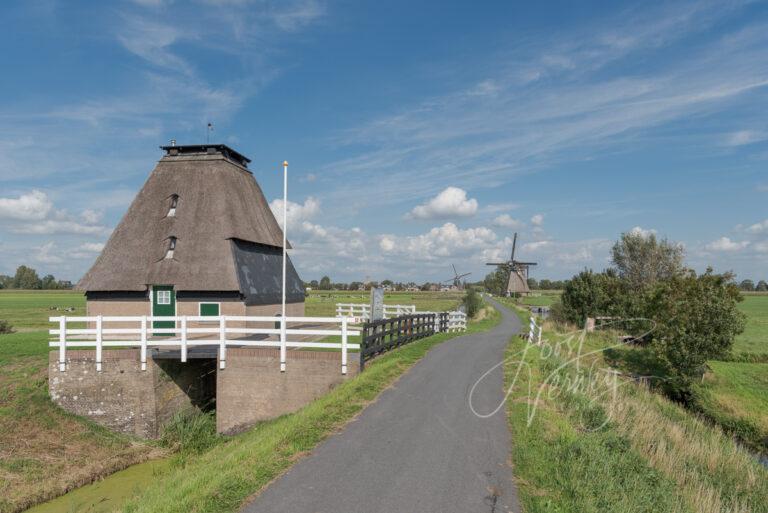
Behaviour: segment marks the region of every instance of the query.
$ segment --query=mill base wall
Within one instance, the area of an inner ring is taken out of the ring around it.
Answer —
[[[217,371],[217,431],[221,433],[235,433],[245,429],[259,421],[271,419],[297,410],[359,373],[359,361],[356,354],[350,353],[347,375],[341,375],[341,355],[337,352],[307,351],[287,351],[286,372],[280,372],[279,349],[245,348],[228,349],[226,369]]]
[[[205,410],[216,409],[218,433],[233,433],[244,430],[259,421],[274,418],[297,410],[359,372],[357,354],[350,354],[347,376],[341,375],[341,355],[337,352],[305,351],[288,351],[287,372],[280,373],[279,349],[243,348],[228,348],[226,369],[220,370],[214,358],[189,359],[186,363],[171,359],[147,358],[147,370],[142,372],[138,349],[103,350],[101,372],[96,371],[95,350],[67,350],[66,372],[59,371],[57,351],[49,353],[49,393],[54,402],[68,412],[88,418],[112,430],[145,438],[158,438],[163,426],[178,412],[194,408]]]

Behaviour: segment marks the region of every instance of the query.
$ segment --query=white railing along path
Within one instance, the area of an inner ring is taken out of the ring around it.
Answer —
[[[348,349],[360,349],[359,343],[349,343],[349,336],[359,336],[361,331],[350,329],[350,325],[358,321],[353,317],[275,317],[253,316],[108,316],[74,317],[49,317],[50,322],[58,323],[58,329],[50,329],[49,334],[57,337],[48,344],[59,349],[59,371],[66,371],[66,348],[95,347],[96,371],[102,371],[102,350],[106,347],[140,347],[141,370],[146,370],[147,348],[179,348],[181,361],[186,363],[189,347],[202,346],[217,346],[221,370],[226,368],[226,347],[258,347],[338,349],[341,353],[342,374],[347,374]],[[286,340],[289,336],[309,337],[341,336],[341,342],[315,342],[303,340]],[[280,324],[278,328],[256,327],[232,327],[231,323],[256,323]],[[255,340],[243,337],[258,335],[280,335],[286,333],[280,340]],[[91,323],[95,328],[69,328],[67,323]],[[135,323],[136,327],[109,328],[104,326],[117,323],[122,325]],[[334,329],[318,329],[317,324],[328,324],[339,325]],[[162,327],[152,326],[156,322],[174,323],[172,327]],[[301,323],[307,325],[288,328],[288,323]],[[201,327],[190,327],[188,323],[203,323]],[[235,339],[232,335],[241,336]]]

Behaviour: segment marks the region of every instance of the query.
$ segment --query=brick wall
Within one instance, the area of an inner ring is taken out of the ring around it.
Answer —
[[[67,350],[67,370],[61,373],[58,368],[58,351],[49,352],[49,393],[54,402],[68,412],[85,417],[113,430],[146,438],[155,438],[159,436],[162,425],[178,411],[203,405],[207,402],[205,396],[215,394],[215,380],[211,379],[215,374],[215,360],[190,360],[186,363],[170,360],[155,360],[148,358],[146,371],[141,370],[138,349],[118,350],[103,350],[101,372],[96,371],[94,350]]]
[[[287,354],[286,373],[280,373],[279,349],[245,348],[228,348],[226,369],[217,371],[217,430],[221,433],[231,433],[241,431],[259,421],[273,418],[295,411],[328,392],[332,388],[359,373],[359,362],[355,355],[350,354],[347,376],[341,375],[341,356],[339,352],[289,350]]]

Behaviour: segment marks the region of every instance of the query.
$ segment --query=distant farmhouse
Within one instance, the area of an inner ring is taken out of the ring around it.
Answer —
[[[105,315],[204,316],[232,315],[237,316],[274,316],[280,314],[281,292],[282,232],[257,182],[248,167],[249,159],[225,145],[162,146],[165,152],[92,267],[76,286],[87,294],[87,316]],[[304,316],[304,286],[289,259],[287,265],[287,316]]]

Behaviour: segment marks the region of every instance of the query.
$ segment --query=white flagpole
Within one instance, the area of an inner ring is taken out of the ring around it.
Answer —
[[[280,359],[280,364],[281,372],[285,372],[286,368],[286,269],[287,255],[286,242],[287,238],[286,234],[287,230],[287,187],[288,161],[283,161],[284,179],[283,210],[283,215],[282,266],[282,305]]]

